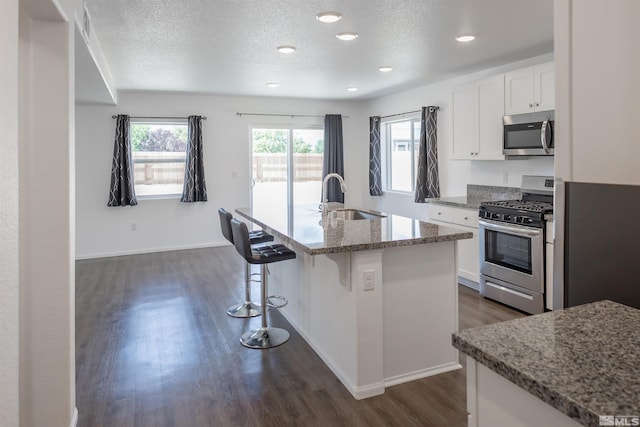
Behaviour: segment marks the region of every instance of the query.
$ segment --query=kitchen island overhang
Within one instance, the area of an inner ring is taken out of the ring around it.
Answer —
[[[360,399],[384,393],[385,387],[460,368],[457,351],[451,346],[450,336],[458,327],[457,272],[456,240],[473,237],[471,233],[395,215],[350,208],[372,214],[374,219],[342,219],[330,211],[324,215],[309,209],[295,209],[287,214],[252,213],[249,209],[235,209],[240,216],[262,227],[279,241],[304,255],[292,261],[275,265],[270,270],[270,292],[286,296],[290,302],[282,311],[283,315],[324,361],[356,399]]]

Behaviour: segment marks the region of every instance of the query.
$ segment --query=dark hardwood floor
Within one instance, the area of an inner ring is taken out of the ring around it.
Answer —
[[[289,330],[292,338],[285,345],[269,350],[245,349],[239,342],[240,334],[261,322],[259,317],[248,320],[232,318],[225,313],[227,307],[241,300],[243,293],[241,257],[229,246],[223,247],[77,261],[76,266],[76,398],[79,415],[78,426],[104,427],[137,426],[466,426],[466,390],[464,369],[387,388],[383,395],[359,401],[354,399],[314,352],[275,309],[269,313],[271,323]],[[459,287],[460,329],[521,317],[519,312],[481,298],[474,291]]]

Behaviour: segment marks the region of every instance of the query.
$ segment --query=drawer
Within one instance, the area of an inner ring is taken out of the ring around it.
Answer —
[[[453,223],[455,224],[462,225],[478,229],[478,211],[469,209],[453,209]]]
[[[451,207],[437,204],[429,203],[428,207],[429,219],[433,220],[452,223],[453,218],[453,212],[452,214],[453,209]]]

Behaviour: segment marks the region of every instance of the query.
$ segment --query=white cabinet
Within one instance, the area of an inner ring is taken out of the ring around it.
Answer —
[[[504,91],[505,99],[505,115],[551,110],[555,109],[555,84],[554,63],[547,63],[532,67],[529,67],[511,72],[505,74],[505,87]]]
[[[473,238],[468,239],[457,240],[458,254],[458,277],[464,279],[468,282],[473,282],[472,287],[479,282],[479,251],[478,228],[478,213],[476,210],[440,205],[436,203],[429,203],[428,207],[430,222],[455,228],[473,233]]]
[[[505,160],[502,151],[502,117],[504,113],[504,75],[499,75],[476,82],[455,87],[452,92],[453,130],[452,158],[467,160]]]

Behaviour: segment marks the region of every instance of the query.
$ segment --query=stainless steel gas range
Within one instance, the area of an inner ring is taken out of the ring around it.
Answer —
[[[480,276],[480,294],[488,298],[493,299],[528,313],[535,314],[544,312],[545,292],[545,215],[553,212],[553,177],[539,176],[523,176],[521,189],[522,195],[521,200],[482,201],[479,212]]]

